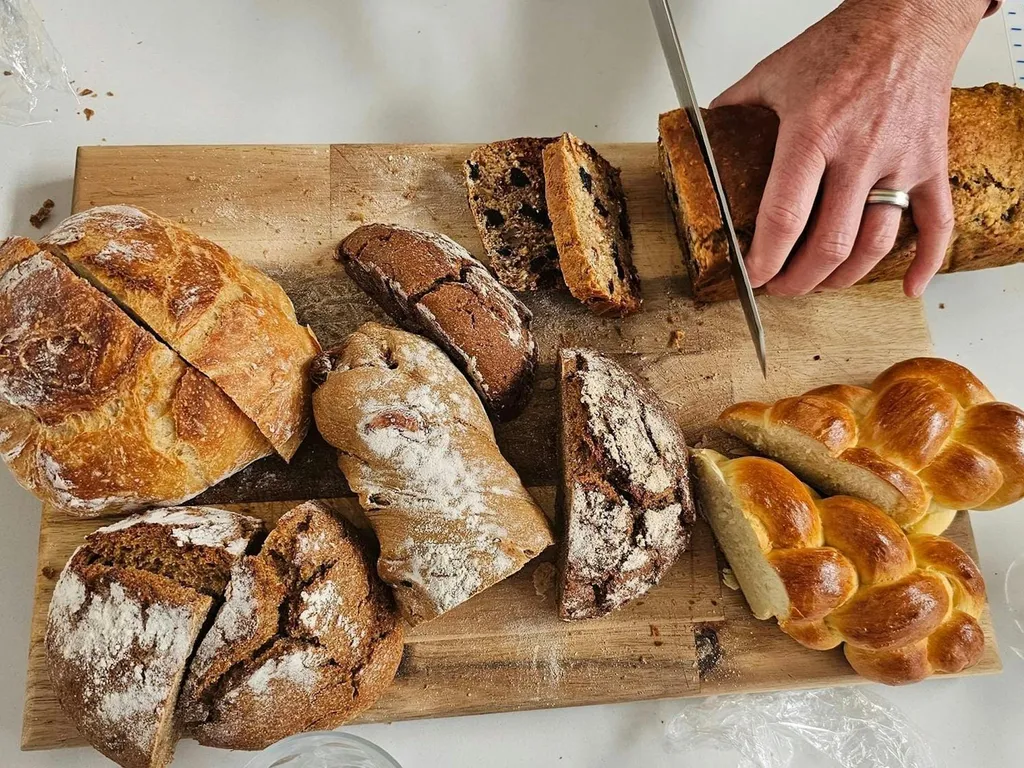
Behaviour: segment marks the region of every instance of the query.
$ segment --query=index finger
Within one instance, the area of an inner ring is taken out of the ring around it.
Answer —
[[[807,224],[826,168],[826,158],[815,142],[801,129],[787,128],[785,121],[781,125],[771,170],[759,208],[752,244],[744,260],[752,286],[759,287],[771,280],[781,269]]]

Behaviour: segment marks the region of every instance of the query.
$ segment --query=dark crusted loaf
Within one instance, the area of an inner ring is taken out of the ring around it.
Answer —
[[[469,379],[490,413],[499,421],[515,417],[527,403],[532,392],[538,353],[531,327],[532,315],[528,308],[494,278],[481,263],[474,259],[465,249],[444,235],[376,224],[359,227],[340,244],[337,254],[352,279],[381,305],[402,328],[426,336],[438,344]]]
[[[611,165],[591,146],[567,132],[544,149],[544,170],[547,204],[558,251],[563,278],[572,295],[598,314],[628,315],[641,309],[640,282],[632,260],[632,241],[625,198],[618,169]]]
[[[513,290],[531,290],[560,287],[562,283],[557,250],[545,198],[543,149],[554,140],[547,138],[515,138],[484,145],[474,150],[465,165],[469,205],[474,216],[492,268],[500,281]]]
[[[695,512],[690,490],[687,451],[682,432],[666,413],[657,397],[621,367],[591,350],[565,349],[560,352],[562,485],[561,490],[564,531],[559,572],[559,613],[564,620],[599,617],[646,593],[654,587],[688,545]]]

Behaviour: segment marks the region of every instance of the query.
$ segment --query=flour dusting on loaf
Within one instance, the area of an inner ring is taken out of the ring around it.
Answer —
[[[153,511],[143,516],[130,517],[99,529],[100,533],[117,531],[141,524],[150,524],[168,526],[175,541],[182,547],[186,544],[211,547],[222,547],[232,555],[243,555],[252,534],[242,525],[238,515],[221,509],[209,507],[172,507]]]
[[[421,337],[371,323],[360,328],[340,350],[326,353],[324,367],[330,371],[314,395],[314,412],[322,435],[339,450],[339,463],[382,542],[378,570],[393,587],[405,617],[414,623],[446,612],[497,581],[513,573],[552,542],[548,522],[496,447],[492,428],[478,396],[441,351]]]

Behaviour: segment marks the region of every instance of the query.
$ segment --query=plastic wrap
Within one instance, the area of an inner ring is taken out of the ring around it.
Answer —
[[[740,754],[739,768],[786,768],[799,765],[823,766],[823,755],[844,768],[873,768],[877,766],[900,766],[904,768],[934,768],[938,765],[923,735],[899,710],[871,692],[850,688],[835,688],[820,690],[716,697],[690,702],[666,727],[666,747],[673,752],[685,752],[706,747]]]
[[[0,123],[11,125],[23,125],[32,121],[32,114],[42,93],[49,89],[59,90],[73,95],[73,90],[62,58],[54,46],[38,14],[28,0],[0,0]]]
[[[1024,554],[1020,554],[1013,562],[1007,570],[1004,586],[1006,603],[1011,617],[1018,631],[1017,635],[1011,637],[1010,647],[1019,657],[1024,658]]]

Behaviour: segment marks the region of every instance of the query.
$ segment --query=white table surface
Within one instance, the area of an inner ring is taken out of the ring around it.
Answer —
[[[411,142],[481,141],[570,130],[593,142],[654,140],[658,113],[674,106],[674,96],[644,0],[363,0],[251,0],[240,2],[106,0],[80,3],[37,0],[36,4],[77,85],[116,96],[82,100],[97,113],[87,123],[69,98],[38,112],[49,124],[16,129],[0,126],[0,234],[36,234],[27,219],[47,196],[57,201],[54,222],[69,212],[76,146],[89,144]],[[679,709],[678,702],[664,701],[356,727],[352,730],[384,746],[407,768],[478,766],[735,766],[735,757],[667,754],[662,749],[663,724]],[[1004,603],[1003,580],[1008,565],[1024,551],[1024,504],[1013,509],[973,516],[1005,668],[1001,676],[931,682],[901,689],[874,688],[919,724],[945,764],[961,766],[1019,766],[1024,749],[1024,663],[1009,647],[1024,645]],[[1020,334],[1024,324],[1024,266],[938,278],[924,297],[937,352],[970,366],[1000,398],[1024,404],[1024,359]],[[92,749],[18,753],[40,505],[0,469],[0,679],[0,764],[7,766],[110,765]],[[831,0],[676,0],[677,16],[702,102],[708,101],[760,59],[835,6]],[[959,86],[1012,80],[1001,18],[984,21],[957,73]],[[175,765],[244,765],[248,755],[210,750],[183,741]]]

